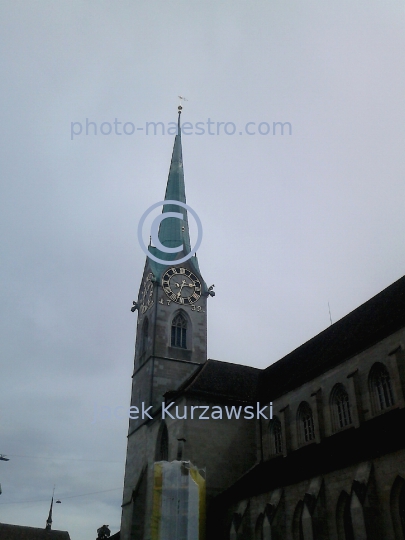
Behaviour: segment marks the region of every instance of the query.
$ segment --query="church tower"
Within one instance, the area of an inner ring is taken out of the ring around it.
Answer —
[[[171,453],[165,424],[161,420],[161,405],[166,392],[176,390],[207,360],[207,297],[215,294],[206,285],[200,272],[196,253],[184,262],[175,263],[191,252],[187,210],[179,205],[169,204],[163,206],[158,235],[159,242],[166,248],[183,248],[179,252],[167,253],[152,245],[148,247],[149,252],[162,261],[173,261],[167,265],[159,263],[147,257],[138,297],[132,309],[138,313],[133,376],[132,381],[131,412],[129,426],[122,511],[121,540],[145,540],[150,538],[150,520],[152,504],[153,468],[154,461],[167,460]],[[181,108],[179,106],[178,121],[178,131],[175,138],[165,196],[165,200],[174,200],[186,204],[183,167],[180,122]],[[182,213],[183,219],[163,216],[169,212]]]

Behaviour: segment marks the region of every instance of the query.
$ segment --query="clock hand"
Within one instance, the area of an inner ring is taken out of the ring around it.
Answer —
[[[180,290],[177,295],[177,298],[179,298],[181,294],[183,288],[186,284],[186,281],[184,280],[182,280],[182,282]]]

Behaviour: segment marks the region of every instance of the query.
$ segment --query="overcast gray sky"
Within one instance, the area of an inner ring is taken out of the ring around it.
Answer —
[[[0,453],[9,454],[10,462],[0,462],[0,522],[44,527],[53,486],[63,503],[54,509],[54,528],[70,531],[72,540],[88,540],[104,522],[115,532],[119,529],[127,427],[127,419],[106,419],[92,424],[94,406],[129,406],[136,315],[129,310],[137,294],[145,259],[135,237],[139,218],[148,207],[163,198],[173,144],[173,135],[146,135],[142,128],[148,121],[175,122],[179,94],[187,97],[182,122],[201,122],[227,122],[229,132],[235,124],[235,134],[183,135],[183,151],[187,200],[203,221],[204,237],[198,255],[204,281],[215,284],[216,296],[209,300],[208,350],[211,358],[264,368],[329,326],[328,300],[334,322],[402,276],[405,268],[404,232],[405,26],[403,1],[395,0],[203,0],[39,1],[2,0],[0,7],[1,125],[1,332]],[[134,135],[100,134],[100,124],[115,121],[135,125]],[[258,134],[275,122],[290,122],[293,134]],[[83,134],[71,137],[71,121],[83,124]],[[97,124],[97,136],[85,128],[86,119]]]

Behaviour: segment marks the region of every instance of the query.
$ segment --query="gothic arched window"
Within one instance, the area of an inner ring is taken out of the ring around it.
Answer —
[[[405,480],[401,476],[397,476],[391,490],[390,502],[391,512],[391,516],[395,532],[395,538],[399,540],[405,540]]]
[[[302,402],[299,407],[297,416],[298,422],[298,440],[300,445],[304,444],[311,441],[315,439],[315,434],[313,416],[311,408],[307,402]]]
[[[187,321],[185,317],[180,313],[173,318],[171,328],[171,346],[176,347],[187,349]]]
[[[334,431],[341,429],[351,424],[352,424],[350,409],[349,396],[347,392],[342,384],[336,384],[332,390],[330,404],[331,402],[333,425]]]
[[[270,420],[269,427],[271,442],[271,453],[274,455],[280,454],[283,452],[282,433],[281,423],[278,417],[274,416],[272,420]]]
[[[264,540],[263,530],[264,518],[264,514],[260,514],[256,522],[255,531],[255,540]]]
[[[354,535],[351,516],[350,511],[350,497],[346,491],[342,491],[339,497],[336,510],[336,520],[338,536],[338,540],[354,540]]]
[[[304,540],[303,530],[302,523],[303,506],[303,501],[299,501],[295,509],[293,517],[292,526],[293,540]]]
[[[268,516],[263,513],[261,513],[258,518],[256,522],[255,531],[255,540],[271,540],[272,536],[272,530],[270,522]]]
[[[370,372],[369,381],[373,404],[375,412],[384,410],[394,405],[394,399],[392,389],[390,376],[386,367],[381,363],[375,363]]]

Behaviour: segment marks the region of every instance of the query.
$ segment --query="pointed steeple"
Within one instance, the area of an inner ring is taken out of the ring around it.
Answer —
[[[182,213],[184,217],[183,221],[175,218],[167,218],[162,221],[159,231],[159,238],[162,244],[166,247],[175,247],[183,244],[184,248],[182,256],[187,254],[191,251],[187,213],[187,209],[174,205],[164,205],[162,213],[173,212],[177,212]],[[180,120],[181,110],[179,107],[178,118],[178,131],[175,139],[165,196],[165,200],[177,200],[186,204],[185,186],[183,166],[181,136]]]
[[[48,517],[46,522],[46,526],[45,529],[47,530],[51,530],[52,522],[52,518],[53,500],[53,496],[52,496],[50,508]]]
[[[175,212],[183,214],[183,220],[175,218],[166,218],[160,224],[158,236],[160,241],[164,247],[173,248],[183,244],[183,250],[177,253],[165,253],[153,246],[148,247],[149,251],[160,259],[174,262],[188,254],[191,250],[190,237],[187,210],[180,206],[170,204],[163,207],[162,214],[169,212]],[[180,119],[182,107],[178,106],[178,128],[174,143],[165,196],[165,200],[176,200],[183,203],[186,203],[182,150]],[[191,264],[199,271],[197,258],[193,255],[190,260]],[[155,262],[152,266],[160,273],[165,267]]]

